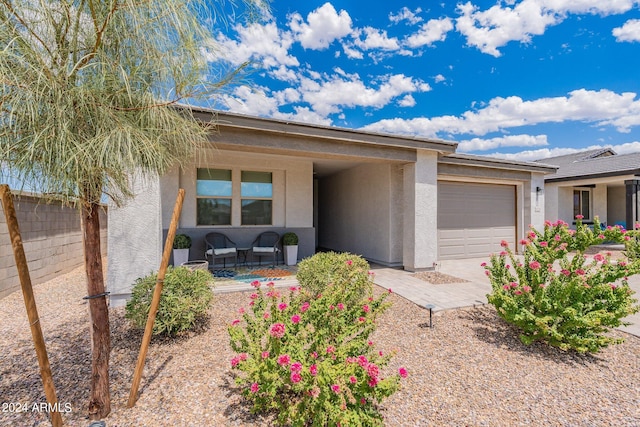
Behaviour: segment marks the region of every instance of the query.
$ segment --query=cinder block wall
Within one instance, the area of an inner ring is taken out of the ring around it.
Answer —
[[[35,285],[51,279],[82,265],[84,261],[80,215],[77,209],[63,206],[59,203],[46,203],[34,196],[14,196],[14,203],[32,282]],[[20,285],[13,252],[3,209],[0,202],[0,298],[20,289]],[[102,255],[107,256],[107,218],[106,209],[101,212],[101,229]]]

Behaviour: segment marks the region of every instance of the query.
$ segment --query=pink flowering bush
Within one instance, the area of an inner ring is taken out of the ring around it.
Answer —
[[[298,287],[282,290],[274,288],[272,282],[265,286],[254,281],[257,297],[249,300],[249,309],[244,311],[239,322],[233,321],[228,329],[232,348],[237,354],[231,361],[232,368],[239,372],[235,382],[242,387],[244,396],[253,402],[253,411],[276,411],[278,424],[297,426],[322,426],[353,425],[382,426],[382,418],[377,408],[379,403],[398,389],[400,380],[409,374],[404,367],[396,373],[386,374],[385,368],[394,354],[378,352],[369,338],[375,327],[376,318],[390,305],[385,301],[388,292],[375,299],[372,294],[372,283],[370,279],[365,291],[347,281],[335,280],[324,288],[323,294],[310,297]],[[354,257],[350,267],[362,264]]]
[[[304,292],[311,296],[322,294],[327,286],[333,283],[340,283],[344,286],[349,286],[355,289],[349,294],[358,299],[362,298],[370,285],[371,280],[368,262],[363,258],[350,253],[322,252],[301,261],[298,265],[296,276]],[[343,304],[347,304],[350,302],[344,299]]]
[[[565,222],[545,223],[544,232],[539,232],[532,228],[528,233],[527,238],[519,241],[523,248],[521,257],[515,255],[504,241],[502,245],[504,249],[498,256],[493,255],[489,263],[482,263],[492,284],[492,293],[486,296],[502,318],[519,328],[521,332],[520,338],[524,344],[541,341],[565,350],[572,349],[579,352],[596,352],[609,345],[619,343],[623,340],[606,335],[612,328],[625,324],[622,319],[639,310],[627,281],[627,277],[640,272],[640,258],[630,255],[638,253],[638,231],[627,231],[618,226],[603,228],[596,217],[592,229],[582,223],[581,218],[577,218],[576,230],[571,230]],[[613,261],[610,254],[585,255],[586,248],[605,242],[625,243],[627,259]]]

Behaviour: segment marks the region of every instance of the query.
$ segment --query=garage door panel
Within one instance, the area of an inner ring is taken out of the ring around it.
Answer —
[[[438,185],[438,243],[440,259],[451,259],[486,256],[501,251],[500,242],[505,239],[510,245],[515,246],[516,220],[515,187],[511,185],[502,185],[448,182],[440,181]]]

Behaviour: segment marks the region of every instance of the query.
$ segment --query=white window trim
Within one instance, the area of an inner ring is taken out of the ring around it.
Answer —
[[[248,167],[203,166],[195,168],[197,177],[197,169],[212,169],[231,170],[232,194],[231,198],[223,197],[218,197],[200,196],[196,194],[195,199],[205,198],[209,199],[213,198],[226,199],[231,199],[231,224],[210,225],[208,224],[198,224],[197,219],[197,204],[196,202],[195,221],[196,227],[201,228],[228,228],[235,227],[250,228],[273,227],[275,223],[276,207],[276,196],[275,181],[276,171],[267,169]],[[247,197],[243,198],[241,192],[241,182],[242,171],[261,172],[268,172],[272,174],[272,198]],[[242,225],[242,199],[261,200],[271,200],[272,204],[271,220],[271,224],[251,225]]]
[[[583,220],[589,222],[593,221],[593,188],[589,187],[573,187],[572,197],[575,191],[585,192],[589,192],[589,202],[588,211],[589,215],[584,217]],[[582,204],[582,193],[580,196],[580,204]],[[572,198],[572,209],[574,208],[573,203],[573,196]],[[573,219],[575,222],[575,217]]]

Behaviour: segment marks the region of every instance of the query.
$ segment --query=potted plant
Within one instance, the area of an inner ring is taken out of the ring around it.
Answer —
[[[287,232],[282,237],[284,252],[285,263],[289,266],[296,265],[297,261],[298,247],[298,237],[295,233],[291,232]]]
[[[173,262],[174,266],[179,266],[189,261],[189,249],[192,243],[191,239],[188,235],[184,234],[177,234],[174,239],[173,244]]]

